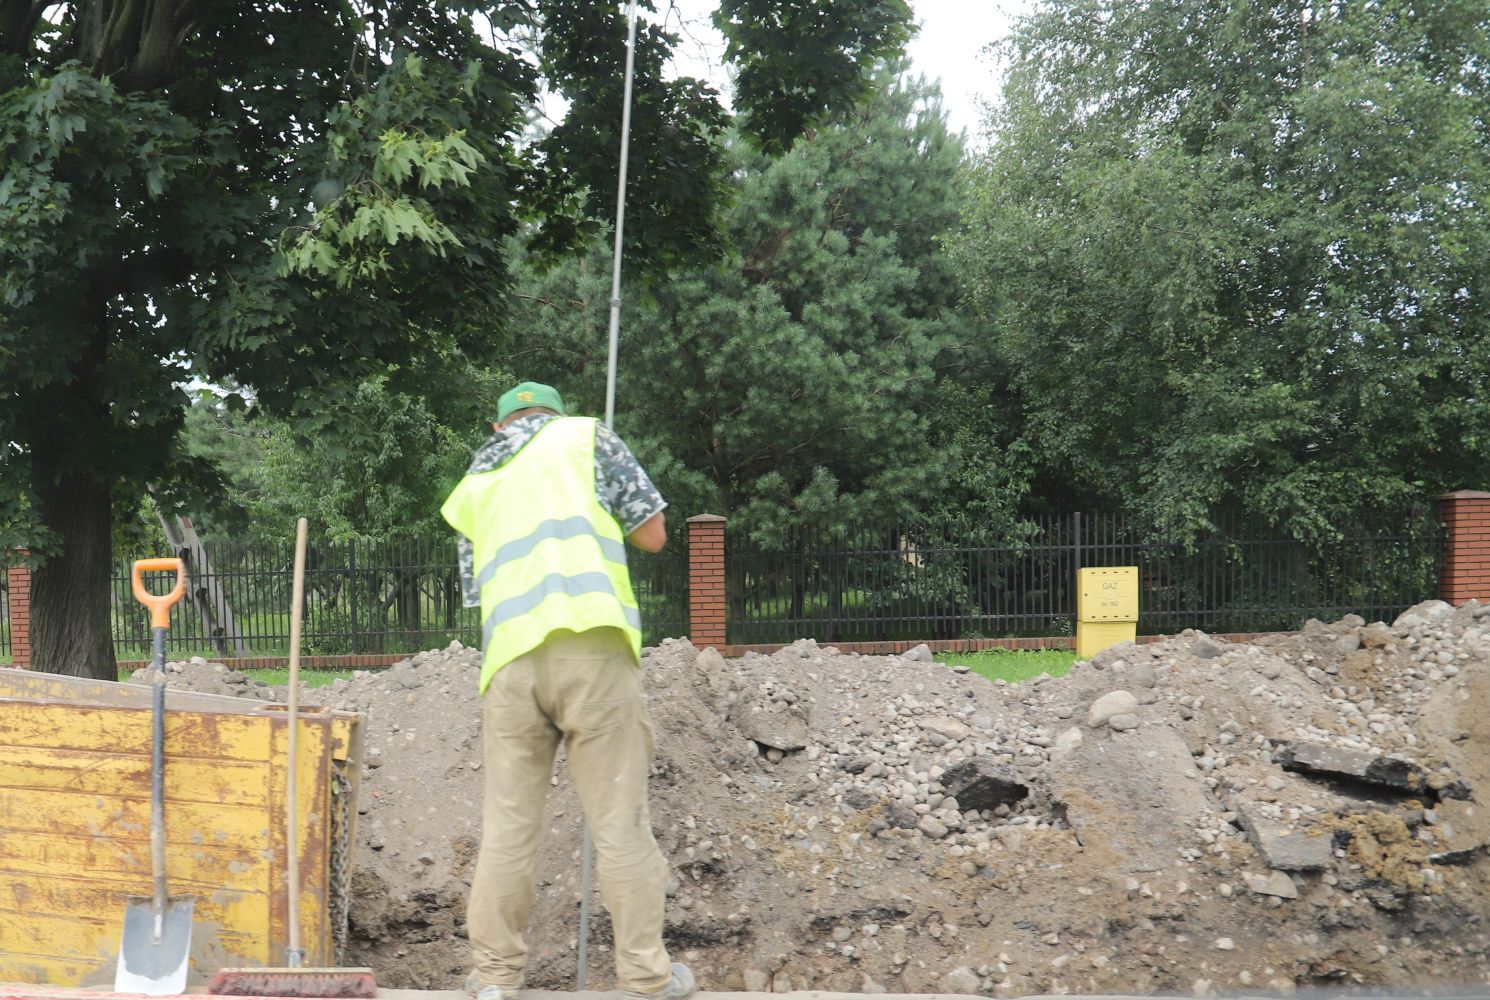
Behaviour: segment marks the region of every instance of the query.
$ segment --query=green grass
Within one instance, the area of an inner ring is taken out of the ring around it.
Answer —
[[[340,677],[350,679],[353,670],[320,670],[300,669],[299,680],[302,688],[314,688],[328,685]],[[288,668],[264,668],[262,669],[249,669],[241,672],[252,678],[273,686],[284,686],[288,684]]]
[[[349,678],[353,675],[351,669],[342,671],[302,669],[299,673],[300,684],[304,688],[314,688],[328,685],[339,678]],[[254,668],[241,671],[244,675],[273,686],[285,686],[288,682],[288,668]],[[126,681],[131,677],[131,671],[120,669],[119,680]]]
[[[1066,675],[1077,658],[1074,650],[1053,650],[1021,651],[992,649],[968,653],[940,653],[935,655],[935,661],[951,665],[958,664],[967,666],[973,671],[990,680],[1001,679],[1013,683],[1031,679],[1043,673],[1055,677]]]

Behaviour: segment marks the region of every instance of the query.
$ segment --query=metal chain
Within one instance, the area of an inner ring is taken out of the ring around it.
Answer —
[[[332,788],[333,805],[332,813],[331,848],[329,863],[330,887],[330,916],[335,960],[333,964],[340,965],[344,959],[348,944],[349,928],[351,870],[351,785],[345,775],[346,762],[334,761]]]

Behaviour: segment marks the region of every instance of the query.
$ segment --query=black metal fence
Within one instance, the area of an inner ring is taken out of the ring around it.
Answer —
[[[6,586],[0,583],[0,658],[8,662],[12,654],[9,593]]]
[[[312,541],[307,550],[301,654],[306,655],[410,653],[458,640],[467,645],[479,645],[480,609],[463,607],[454,538],[408,539],[381,543]],[[175,553],[187,560],[191,585],[187,598],[173,613],[168,648],[171,656],[282,656],[288,652],[293,565],[293,541],[240,538],[206,542],[200,547]],[[687,633],[687,539],[675,537],[662,555],[630,552],[632,578],[642,613],[645,642]],[[130,567],[139,554],[128,554],[114,564],[111,601],[115,652],[118,659],[144,659],[150,656],[149,625],[144,609],[131,596]],[[168,590],[168,574],[146,574],[155,592]]]
[[[1002,532],[968,524],[933,525],[897,523],[842,529],[803,529],[765,545],[732,531],[726,545],[727,630],[733,643],[787,642],[805,636],[831,641],[1064,635],[1074,631],[1077,570],[1084,566],[1138,566],[1140,581],[1140,634],[1166,634],[1193,627],[1219,633],[1298,629],[1308,618],[1332,619],[1356,612],[1369,620],[1389,620],[1410,605],[1437,594],[1443,532],[1428,509],[1383,515],[1342,538],[1311,543],[1284,536],[1238,518],[1222,518],[1213,532],[1187,541],[1156,537],[1120,516],[1071,514],[1034,517]]]

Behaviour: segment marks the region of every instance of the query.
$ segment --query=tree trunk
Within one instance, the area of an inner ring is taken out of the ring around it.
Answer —
[[[395,575],[396,585],[397,616],[400,630],[411,633],[416,641],[423,643],[421,575],[417,573],[400,572]]]
[[[116,681],[117,667],[112,645],[109,590],[112,564],[112,511],[109,490],[85,475],[58,471],[46,453],[39,449],[32,457],[33,480],[42,522],[62,539],[62,551],[39,566],[32,578],[32,666],[39,671]]]

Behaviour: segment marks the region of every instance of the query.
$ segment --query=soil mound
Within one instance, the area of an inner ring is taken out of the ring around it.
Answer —
[[[1490,807],[1490,606],[1422,603],[1387,626],[1354,617],[1240,645],[1190,631],[1158,644],[1115,646],[1062,677],[1009,685],[930,661],[923,649],[903,657],[859,656],[803,640],[778,653],[733,659],[672,639],[643,653],[658,750],[651,779],[655,833],[673,868],[666,939],[706,989],[1025,994],[1286,991],[1309,985],[1482,984],[1490,980]],[[465,974],[464,907],[480,835],[481,757],[476,651],[455,644],[306,693],[305,700],[365,712],[370,726],[355,861],[351,963],[372,965],[385,987],[454,988]],[[560,756],[538,863],[529,986],[570,989],[576,973],[582,817]],[[218,664],[171,664],[170,683],[220,693],[283,698]],[[612,987],[610,928],[597,892],[591,930],[590,988]]]

